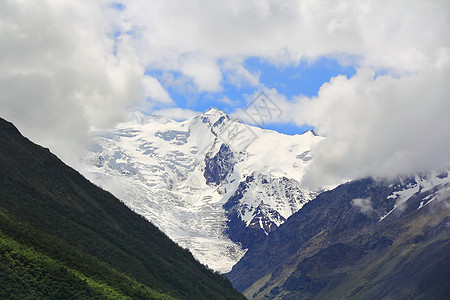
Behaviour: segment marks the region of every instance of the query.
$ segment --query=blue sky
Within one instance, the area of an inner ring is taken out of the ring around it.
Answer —
[[[251,73],[259,75],[259,82],[258,86],[247,84],[237,86],[231,82],[225,74],[221,83],[222,89],[218,92],[197,92],[193,82],[183,77],[181,73],[157,70],[147,70],[146,74],[157,78],[175,102],[175,106],[180,108],[203,112],[212,107],[218,108],[230,114],[237,109],[245,109],[247,103],[251,96],[263,89],[274,89],[288,99],[298,96],[316,97],[321,86],[335,76],[344,75],[350,78],[356,73],[356,68],[351,65],[342,65],[336,59],[323,57],[311,62],[303,61],[297,64],[284,66],[275,64],[257,57],[252,57],[244,60],[243,67]],[[306,125],[300,127],[289,121],[285,123],[268,123],[259,127],[274,130],[287,134],[300,134],[314,127]],[[168,84],[166,79],[169,74],[173,80],[183,80],[182,88]]]

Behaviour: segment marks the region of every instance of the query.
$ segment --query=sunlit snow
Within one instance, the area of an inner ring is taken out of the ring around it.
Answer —
[[[84,174],[95,183],[110,191],[136,212],[146,217],[170,237],[183,247],[188,248],[198,260],[215,270],[226,273],[246,252],[241,246],[231,241],[224,233],[227,217],[222,206],[235,192],[240,182],[251,175],[262,179],[253,183],[242,200],[246,209],[240,211],[243,222],[250,222],[255,209],[262,201],[265,205],[276,211],[286,220],[315,194],[305,189],[297,193],[294,203],[287,196],[279,182],[283,177],[292,179],[293,184],[300,185],[305,168],[313,158],[311,147],[323,139],[309,132],[299,135],[290,136],[271,131],[249,126],[225,115],[219,110],[211,109],[203,115],[179,122],[162,117],[148,117],[137,113],[133,121],[119,125],[115,130],[108,132],[100,132],[94,137],[95,143],[85,161]],[[217,186],[207,184],[204,175],[206,155],[213,156],[218,152],[222,144],[228,145],[233,152],[234,167],[231,173]],[[273,223],[278,226],[284,221],[273,218]],[[269,177],[273,184],[265,183]]]

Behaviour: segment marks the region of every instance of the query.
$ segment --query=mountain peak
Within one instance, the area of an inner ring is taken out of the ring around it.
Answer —
[[[16,127],[10,122],[2,118],[0,118],[0,128],[3,129],[7,129],[12,130],[10,129],[16,130],[18,131]]]
[[[318,134],[312,129],[309,130],[304,133],[309,133],[313,135],[314,136],[318,136]]]
[[[213,108],[209,108],[204,114],[205,115],[214,115],[223,116],[227,114],[221,110],[217,108],[211,107]]]
[[[211,126],[215,126],[213,125],[220,120],[221,121],[225,119],[230,119],[230,117],[224,112],[216,108],[210,108],[203,114],[199,116],[203,123],[208,123],[210,127]]]

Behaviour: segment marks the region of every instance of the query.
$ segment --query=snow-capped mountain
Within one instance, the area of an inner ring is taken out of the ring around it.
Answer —
[[[315,196],[315,192],[302,187],[301,182],[305,169],[313,157],[312,146],[323,139],[311,131],[298,135],[291,136],[247,125],[216,109],[211,109],[202,115],[180,122],[175,121],[159,116],[145,116],[136,112],[133,120],[120,125],[113,131],[97,133],[94,137],[95,142],[85,160],[84,175],[97,184],[110,191],[136,212],[147,218],[183,247],[187,248],[203,263],[216,270],[227,272],[246,253],[244,249],[273,230]]]

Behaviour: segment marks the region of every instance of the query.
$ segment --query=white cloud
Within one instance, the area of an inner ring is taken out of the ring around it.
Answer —
[[[173,105],[174,103],[169,94],[164,88],[161,84],[156,78],[147,75],[142,79],[142,83],[144,90],[144,95],[149,98],[150,98],[155,101],[161,103],[168,105]]]
[[[362,69],[351,79],[341,76],[335,78],[321,88],[318,97],[309,100],[301,99],[296,105],[299,123],[306,122],[315,126],[318,133],[328,137],[315,148],[315,156],[306,179],[311,183],[325,182],[330,185],[349,179],[366,176],[392,176],[425,170],[450,166],[450,119],[448,115],[450,104],[448,98],[450,87],[446,82],[450,75],[449,50],[439,52],[434,63],[419,73],[399,78],[388,75],[375,77],[372,70]]]
[[[185,109],[174,107],[176,108],[169,108],[165,109],[157,110],[152,113],[155,115],[159,115],[164,116],[170,119],[179,121],[183,121],[189,118],[200,115],[201,113],[202,112],[194,111],[189,109]]]
[[[118,40],[117,56],[113,55],[114,41],[105,34],[109,28],[108,22],[102,18],[103,12],[97,4],[87,1],[1,1],[0,6],[0,108],[2,116],[17,124],[22,132],[37,142],[48,146],[65,160],[74,162],[90,128],[108,126],[123,118],[127,103],[139,100],[139,83],[143,69],[125,37]]]
[[[404,71],[414,71],[429,63],[428,54],[435,50],[436,42],[448,44],[448,13],[450,5],[447,1],[320,1],[290,0],[281,2],[268,0],[242,1],[162,1],[140,2],[127,0],[123,18],[125,27],[133,29],[136,33],[135,43],[145,64],[164,69],[181,70],[185,56],[197,56],[199,61],[205,57],[212,59],[237,60],[252,56],[264,57],[275,62],[289,64],[302,58],[311,59],[326,55],[340,57],[353,56],[358,58],[364,66],[380,67]]]
[[[192,78],[194,82],[197,87],[198,91],[216,92],[220,90],[221,86],[222,74],[217,64],[213,59],[203,58],[191,58],[182,63],[181,68],[182,73]]]
[[[245,68],[242,61],[237,61],[227,60],[223,65],[223,69],[226,76],[227,81],[228,81],[233,85],[239,88],[245,85],[250,86],[256,87],[261,84],[259,82],[260,72],[256,73],[252,73]]]
[[[223,97],[216,100],[216,101],[220,103],[223,103],[229,106],[236,106],[240,104],[240,102],[236,100],[233,100],[226,96]]]

